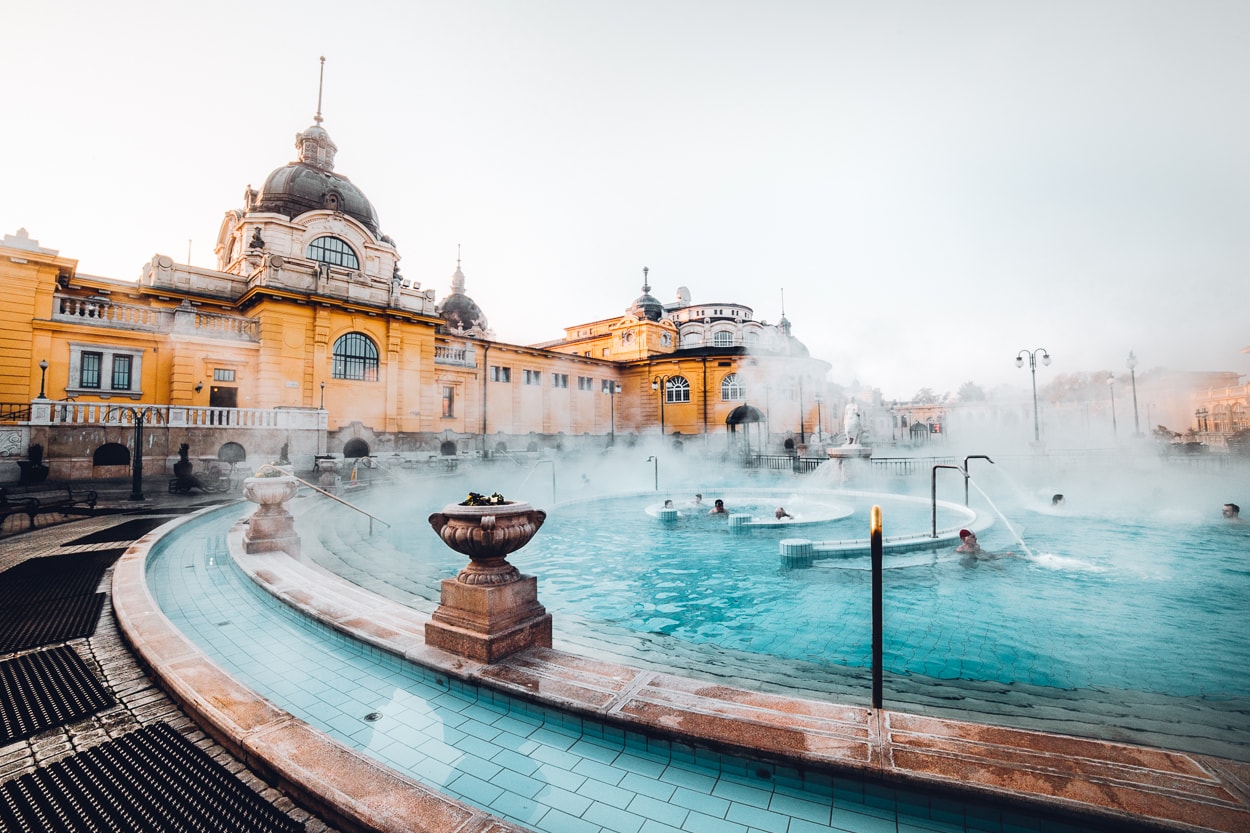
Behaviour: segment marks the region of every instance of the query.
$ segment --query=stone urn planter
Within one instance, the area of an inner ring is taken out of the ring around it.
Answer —
[[[299,539],[294,530],[293,518],[284,506],[298,491],[298,481],[292,476],[247,477],[243,482],[243,494],[246,499],[258,504],[258,508],[251,517],[244,535],[245,552],[251,553],[275,550],[280,550],[296,557],[299,553]]]
[[[547,513],[521,501],[506,501],[500,504],[468,506],[460,504],[448,504],[442,511],[429,516],[429,523],[447,546],[470,558],[470,563],[456,577],[457,582],[472,585],[498,585],[520,580],[519,571],[506,560],[507,555],[525,546],[533,537],[545,520]]]
[[[537,578],[520,574],[506,557],[527,544],[546,520],[546,513],[525,502],[499,500],[485,505],[450,504],[428,518],[431,526],[448,547],[469,557],[470,563],[454,578],[441,581],[440,604],[425,627],[427,645],[489,664],[530,647],[552,647],[552,618],[537,600]]]

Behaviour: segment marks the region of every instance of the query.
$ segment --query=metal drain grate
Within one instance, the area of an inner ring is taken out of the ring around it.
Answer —
[[[86,596],[77,596],[0,610],[0,653],[11,653],[32,648],[90,636],[94,633],[106,596],[100,593]]]
[[[30,559],[0,573],[0,608],[30,604],[67,597],[92,595],[96,592],[106,571],[125,549],[104,550]]]
[[[167,724],[159,723],[139,730],[0,785],[0,829],[86,833],[98,831],[148,831],[158,833],[177,831],[246,831],[284,833],[304,830],[304,825],[287,817]]]
[[[62,546],[70,546],[117,542],[128,542],[136,540],[156,528],[169,522],[172,518],[167,516],[161,517],[135,518],[89,534],[67,542]]]
[[[0,744],[29,737],[45,729],[69,723],[93,713],[112,704],[114,700],[73,649],[63,646],[20,656],[0,662]]]

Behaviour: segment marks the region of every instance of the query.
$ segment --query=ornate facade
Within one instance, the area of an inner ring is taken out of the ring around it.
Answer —
[[[0,241],[0,405],[0,456],[20,457],[31,442],[42,445],[55,477],[116,475],[121,459],[100,449],[128,450],[135,422],[144,423],[148,472],[161,472],[180,442],[190,442],[196,456],[217,456],[230,443],[251,459],[275,457],[284,445],[297,465],[321,454],[478,455],[549,448],[600,447],[618,437],[661,433],[680,442],[700,439],[708,449],[726,449],[734,438],[730,414],[748,403],[768,416],[761,444],[800,440],[816,428],[817,396],[826,390],[827,363],[810,357],[783,317],[777,327],[755,320],[751,309],[736,303],[693,304],[684,286],[667,306],[652,297],[646,271],[642,295],[617,316],[569,328],[560,341],[526,347],[497,341],[481,307],[466,294],[466,278],[458,261],[446,297],[400,274],[400,255],[363,191],[333,169],[336,147],[318,119],[296,137],[296,160],[271,172],[260,189],[245,188],[241,207],[226,211],[217,237],[215,270],[178,263],[166,255],[154,255],[136,282],[82,275],[76,261],[41,246],[22,230]]]

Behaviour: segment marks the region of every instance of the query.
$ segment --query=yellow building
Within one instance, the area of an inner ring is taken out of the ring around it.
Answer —
[[[348,178],[334,171],[336,147],[318,119],[296,137],[296,160],[271,172],[260,189],[245,189],[241,207],[227,211],[217,236],[215,270],[179,263],[164,255],[153,256],[135,282],[79,274],[76,261],[41,246],[22,229],[0,242],[0,458],[17,459],[34,443],[43,446],[53,479],[123,474],[141,440],[146,473],[163,473],[184,441],[195,457],[265,462],[285,451],[297,466],[310,465],[316,455],[398,455],[403,460],[601,446],[618,438],[659,433],[717,451],[750,442],[753,451],[800,446],[816,428],[817,395],[825,391],[828,363],[810,357],[782,319],[777,327],[755,320],[751,308],[732,303],[693,304],[684,286],[667,306],[652,297],[645,269],[642,295],[618,316],[568,328],[560,341],[526,347],[496,341],[480,306],[465,293],[465,276],[458,262],[445,298],[400,274],[400,255],[369,200]],[[742,422],[755,424],[753,438],[737,432]]]

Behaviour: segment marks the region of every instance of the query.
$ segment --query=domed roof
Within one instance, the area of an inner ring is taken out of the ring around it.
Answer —
[[[663,317],[664,307],[662,303],[650,294],[650,287],[648,281],[649,268],[644,266],[644,282],[642,289],[643,294],[636,299],[626,311],[640,319],[658,321]]]
[[[452,332],[465,333],[479,333],[489,335],[488,322],[482,310],[475,301],[464,293],[465,279],[458,258],[456,270],[452,277],[450,294],[436,307],[437,311],[444,320],[446,329]]]
[[[300,159],[274,171],[267,177],[252,207],[254,211],[279,213],[293,220],[310,211],[327,210],[342,212],[361,222],[376,237],[379,233],[378,218],[372,205],[360,189],[346,177],[333,172],[334,155],[337,149],[324,128],[318,122],[295,137]]]

